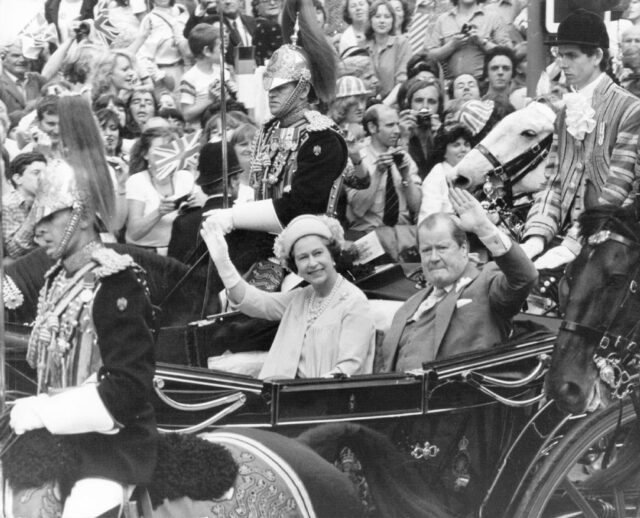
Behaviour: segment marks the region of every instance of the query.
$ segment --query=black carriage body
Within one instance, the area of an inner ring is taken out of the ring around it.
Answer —
[[[510,517],[537,459],[566,423],[561,415],[546,407],[536,412],[535,402],[540,399],[545,362],[552,349],[554,337],[532,339],[425,365],[423,369],[411,372],[358,376],[342,379],[311,379],[264,381],[251,377],[206,368],[206,357],[227,351],[250,350],[268,345],[274,328],[263,322],[251,324],[247,333],[247,318],[237,314],[225,314],[195,323],[187,327],[162,329],[158,337],[155,405],[159,428],[169,431],[196,432],[231,426],[268,428],[288,436],[295,436],[310,426],[330,422],[360,422],[383,430],[386,424],[427,416],[445,415],[470,407],[488,407],[521,401],[529,416],[529,421],[515,433],[515,440],[505,446],[496,465],[495,478],[479,512],[479,516]],[[9,364],[8,384],[26,392],[34,390],[24,381],[34,375],[23,360],[30,327],[9,325],[5,334]],[[464,394],[475,393],[472,404]],[[556,320],[548,319],[544,322],[555,326]]]

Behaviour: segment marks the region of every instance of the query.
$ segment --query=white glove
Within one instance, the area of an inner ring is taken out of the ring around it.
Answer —
[[[40,416],[39,409],[40,404],[44,399],[48,399],[48,395],[42,394],[37,396],[32,396],[19,399],[15,402],[10,414],[10,426],[17,435],[21,435],[28,431],[42,428],[45,426]]]
[[[234,228],[234,224],[232,214],[232,209],[213,209],[215,210],[207,211],[202,216],[208,220],[216,221],[215,222],[225,235],[232,231]]]
[[[544,269],[553,269],[573,261],[577,256],[565,246],[561,245],[551,249],[534,262],[535,268],[539,270]]]
[[[523,243],[520,246],[530,260],[538,255],[543,252],[545,244],[544,239],[538,236],[532,236]]]
[[[215,264],[216,268],[225,288],[230,289],[234,287],[241,279],[240,275],[229,257],[228,248],[223,231],[217,220],[216,216],[211,216],[205,220],[202,224],[201,234],[208,248],[211,258]]]

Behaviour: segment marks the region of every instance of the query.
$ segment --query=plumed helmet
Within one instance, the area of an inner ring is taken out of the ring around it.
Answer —
[[[305,54],[301,47],[293,44],[287,44],[282,46],[274,52],[265,71],[263,78],[263,88],[268,91],[290,82],[297,82],[301,80],[311,83],[311,71]]]
[[[304,81],[310,84],[316,97],[325,102],[331,101],[335,94],[337,64],[335,53],[325,36],[317,20],[311,0],[285,0],[282,13],[282,26],[283,42],[291,41],[280,47],[273,55],[265,71],[263,79],[263,86],[267,91],[287,83]]]
[[[75,173],[72,167],[66,162],[57,158],[56,160],[50,161],[44,173],[40,178],[33,207],[36,223],[49,216],[63,209],[82,210],[86,205],[86,194],[79,189]]]
[[[585,9],[577,9],[570,14],[560,23],[556,37],[546,42],[547,45],[585,45],[597,47],[604,49],[609,49],[610,43],[608,34],[603,20],[596,14]]]

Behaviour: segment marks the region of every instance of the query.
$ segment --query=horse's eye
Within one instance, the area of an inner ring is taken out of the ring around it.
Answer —
[[[537,134],[535,131],[531,130],[523,130],[520,135],[528,138],[532,138],[536,136]]]

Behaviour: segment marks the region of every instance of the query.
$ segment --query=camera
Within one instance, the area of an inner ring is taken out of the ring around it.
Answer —
[[[400,168],[403,162],[404,156],[403,152],[401,151],[397,151],[392,154],[393,160],[397,168]]]
[[[471,24],[464,23],[461,29],[461,33],[466,35],[467,34],[469,33],[474,26]]]
[[[77,28],[75,30],[75,38],[78,43],[80,43],[80,42],[88,37],[90,32],[90,28],[89,24],[85,22],[81,22]]]
[[[427,109],[422,109],[417,112],[416,118],[416,123],[419,128],[428,129],[431,125],[431,115]]]

